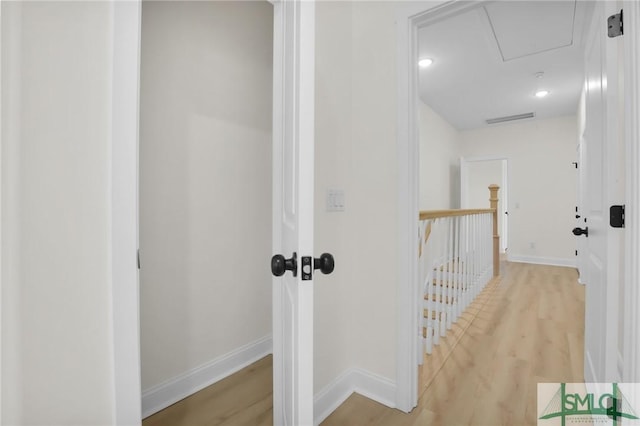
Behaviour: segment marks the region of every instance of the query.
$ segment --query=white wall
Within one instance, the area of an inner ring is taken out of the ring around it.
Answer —
[[[503,254],[505,250],[506,236],[503,228],[505,216],[503,208],[504,196],[506,190],[503,186],[503,160],[482,160],[478,161],[468,161],[466,175],[467,195],[466,206],[463,201],[463,208],[490,208],[490,193],[488,187],[493,184],[500,186],[498,193],[498,228],[500,237],[500,249]]]
[[[20,5],[2,3],[2,119],[2,185],[3,273],[2,278],[3,424],[96,425],[113,423],[113,380],[110,285],[110,166],[108,161],[110,145],[110,4],[105,2],[25,2]]]
[[[348,305],[351,315],[351,364],[395,381],[397,279],[397,235],[398,211],[397,206],[396,89],[396,35],[395,14],[397,5],[392,2],[354,2],[352,25],[352,127],[353,157],[351,183],[350,239],[352,258],[348,260],[352,280],[348,283],[350,294]]]
[[[19,248],[20,200],[18,168],[20,141],[20,100],[21,86],[20,79],[21,65],[20,50],[21,28],[21,5],[17,3],[5,3],[0,4],[2,22],[1,23],[1,62],[1,95],[2,129],[1,166],[1,221],[2,230],[1,247],[1,305],[0,312],[1,324],[0,335],[2,343],[1,347],[0,370],[1,401],[0,424],[18,423],[21,419],[22,407],[22,379],[20,325],[20,280],[19,273],[20,263]]]
[[[327,251],[333,255],[336,263],[335,271],[326,277],[320,274],[314,275],[314,388],[316,393],[354,363],[349,354],[352,337],[350,304],[352,275],[350,266],[352,245],[350,241],[350,228],[354,197],[351,179],[353,156],[351,112],[352,106],[352,86],[351,62],[352,48],[351,31],[352,7],[350,2],[318,2],[316,8],[316,51],[315,158],[315,189],[314,234],[315,256]],[[326,195],[328,189],[344,189],[346,208],[344,212],[326,212]]]
[[[143,391],[271,334],[271,276],[268,267],[271,254],[271,107],[273,10],[269,2],[144,2],[142,13],[140,179],[141,299],[141,346]]]
[[[576,240],[571,231],[575,225],[574,218],[577,195],[577,172],[572,163],[576,161],[577,117],[573,115],[548,119],[509,124],[461,132],[462,156],[504,156],[509,158],[509,237],[508,258],[515,260],[544,261],[570,265],[575,263]]]
[[[315,287],[315,392],[323,389],[350,368],[360,368],[386,379],[395,380],[395,361],[397,269],[396,250],[397,208],[396,148],[395,3],[317,2],[316,41],[316,204],[315,212],[316,226],[315,244],[317,253],[335,250],[336,270],[331,276],[318,278]],[[345,190],[346,210],[342,213],[326,213],[324,197],[328,188],[341,188]]]
[[[468,204],[468,208],[488,208],[490,195],[488,188],[490,184],[502,185],[502,160],[489,160],[487,161],[472,161],[468,163]]]
[[[430,210],[460,208],[460,197],[459,193],[460,183],[459,163],[460,151],[459,132],[428,105],[419,100],[419,117],[420,153],[419,206],[420,210]]]

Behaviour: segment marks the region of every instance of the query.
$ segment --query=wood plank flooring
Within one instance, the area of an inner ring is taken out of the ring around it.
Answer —
[[[202,390],[143,420],[143,426],[250,426],[273,426],[272,395],[272,356],[267,356],[242,370]]]
[[[418,407],[408,414],[383,406],[355,393],[322,423],[326,426],[353,425],[391,426],[458,425],[498,426],[535,425],[537,416],[536,387],[537,382],[582,382],[583,376],[584,288],[578,284],[575,269],[515,263],[502,263],[501,277],[486,288],[431,355],[426,357],[421,372],[422,393]],[[271,357],[266,357],[244,370],[144,420],[143,426],[254,425],[272,425]]]

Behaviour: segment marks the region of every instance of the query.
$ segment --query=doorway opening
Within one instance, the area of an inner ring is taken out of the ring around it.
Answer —
[[[140,233],[140,311],[142,394],[142,416],[146,417],[234,373],[271,353],[271,277],[256,259],[269,259],[271,254],[272,210],[272,162],[273,4],[265,2],[142,2],[140,77],[139,225]]]
[[[508,245],[508,192],[508,159],[500,157],[461,157],[460,162],[460,206],[463,210],[487,205],[487,189],[490,184],[496,184],[500,185],[498,206],[498,226],[500,238],[500,253],[506,256]]]
[[[575,195],[576,176],[571,174],[571,163],[575,158],[575,145],[577,138],[575,118],[580,91],[583,82],[582,55],[582,28],[588,22],[589,10],[583,9],[574,11],[578,28],[570,56],[578,70],[576,75],[565,83],[575,88],[575,95],[571,102],[572,111],[560,113],[534,111],[533,115],[499,111],[495,105],[503,105],[500,100],[513,95],[516,91],[509,87],[506,80],[502,80],[504,91],[493,90],[478,103],[468,88],[461,90],[455,84],[451,86],[440,83],[436,76],[437,64],[457,64],[444,73],[448,78],[471,69],[475,72],[493,60],[479,53],[455,56],[452,50],[442,42],[439,47],[427,41],[434,39],[425,38],[432,52],[422,48],[423,39],[421,32],[426,29],[450,42],[458,37],[469,36],[479,47],[492,45],[495,62],[513,69],[523,66],[519,71],[524,80],[519,83],[520,88],[531,83],[531,95],[527,105],[536,105],[534,95],[539,84],[536,56],[541,52],[531,52],[520,57],[515,52],[521,47],[511,46],[516,51],[509,53],[500,42],[510,37],[500,40],[501,35],[496,33],[497,21],[510,15],[504,11],[490,8],[511,7],[505,3],[498,4],[481,2],[472,4],[440,5],[427,10],[415,8],[406,14],[410,29],[405,33],[400,30],[399,44],[405,42],[402,36],[406,35],[406,43],[409,47],[405,64],[408,81],[400,80],[399,103],[405,101],[403,95],[408,98],[407,121],[401,123],[400,139],[406,138],[409,142],[407,151],[415,157],[418,144],[423,141],[416,129],[422,126],[418,112],[423,104],[437,112],[441,119],[463,114],[461,108],[467,104],[494,103],[493,108],[477,108],[486,116],[466,117],[450,127],[457,131],[450,131],[452,143],[461,145],[458,157],[508,159],[504,166],[505,172],[496,183],[504,187],[517,180],[519,192],[514,196],[515,183],[505,190],[501,189],[499,197],[505,206],[502,210],[501,219],[505,218],[509,212],[507,205],[513,208],[514,202],[524,207],[516,213],[522,213],[525,206],[538,227],[542,223],[559,223],[549,218],[553,213],[552,205],[558,209],[554,199],[546,203],[531,196],[536,194],[534,179],[540,173],[530,170],[523,172],[537,161],[558,156],[556,145],[548,144],[537,144],[536,140],[548,141],[542,134],[557,136],[562,142],[562,157],[566,162],[566,171],[560,163],[552,165],[559,175],[554,181],[568,184],[567,188],[559,189],[558,194],[563,194],[562,206],[566,208],[566,216],[561,227],[549,234],[563,238],[562,244],[535,239],[539,235],[531,231],[532,226],[526,226],[514,234],[513,222],[503,220],[501,233],[505,236],[502,246],[504,252],[508,246],[510,258],[514,248],[517,256],[516,261],[573,266],[575,262],[575,241],[569,237],[565,238],[567,229],[571,229],[575,202],[571,197]],[[422,163],[409,159],[406,180],[409,184],[407,210],[402,210],[402,217],[407,219],[415,217],[418,204],[413,197],[424,182],[418,182],[416,170],[421,172]],[[519,115],[526,116],[518,124],[522,124],[523,128],[508,135],[506,129],[513,129],[516,123],[491,124],[494,117],[506,118]],[[517,152],[517,143],[527,144],[530,148],[536,146],[540,155],[533,156],[523,152]],[[452,202],[451,207],[464,207],[463,165],[460,164],[460,206]],[[434,83],[431,94],[422,91],[422,83],[429,79]],[[425,58],[433,59],[428,69],[417,68],[418,61]],[[415,266],[409,261],[409,277],[416,282]],[[399,362],[408,362],[412,355],[400,353],[398,357]],[[446,105],[435,101],[439,89],[442,99],[447,99],[450,104]],[[412,286],[407,293],[407,304],[410,296],[417,293],[416,286]],[[454,26],[452,21],[463,16],[461,27]],[[474,28],[484,27],[482,33],[468,34]],[[537,138],[524,138],[520,137],[527,133],[531,135],[537,134]],[[557,125],[563,128],[561,133],[550,129]],[[419,344],[409,343],[409,353]],[[468,209],[484,207],[486,203],[477,206],[467,205]],[[476,79],[476,86],[482,86],[483,79]],[[406,316],[420,317],[411,311]],[[544,132],[538,132],[539,128],[548,127]],[[534,7],[532,2],[522,7]],[[416,350],[417,356],[421,356],[421,350]],[[404,111],[400,106],[400,118]],[[420,145],[420,157],[424,155]],[[567,174],[569,179],[559,178]],[[523,94],[523,98],[528,96],[528,92]],[[490,148],[482,150],[483,145]],[[466,45],[458,41],[457,45]],[[498,170],[502,170],[502,161]],[[434,155],[439,154],[436,148]],[[543,167],[547,173],[549,168]],[[406,86],[408,93],[403,91]]]

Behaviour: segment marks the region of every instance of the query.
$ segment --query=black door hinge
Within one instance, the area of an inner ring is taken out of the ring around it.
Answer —
[[[607,19],[608,33],[608,37],[611,38],[617,37],[624,34],[623,29],[623,10],[621,9],[620,13],[612,15]]]
[[[139,271],[141,269],[140,256],[140,251],[138,248],[137,253],[137,267]]]
[[[578,256],[578,250],[575,250],[575,255]]]
[[[577,170],[578,167],[578,162],[572,162],[572,163]]]
[[[616,228],[625,228],[625,205],[614,205],[610,207],[610,226]]]

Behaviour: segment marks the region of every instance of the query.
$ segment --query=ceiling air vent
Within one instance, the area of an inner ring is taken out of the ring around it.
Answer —
[[[488,119],[487,118],[486,122],[488,125],[500,123],[513,121],[526,119],[535,117],[535,113],[533,112],[529,112],[531,113],[527,113],[509,116],[500,117]]]

